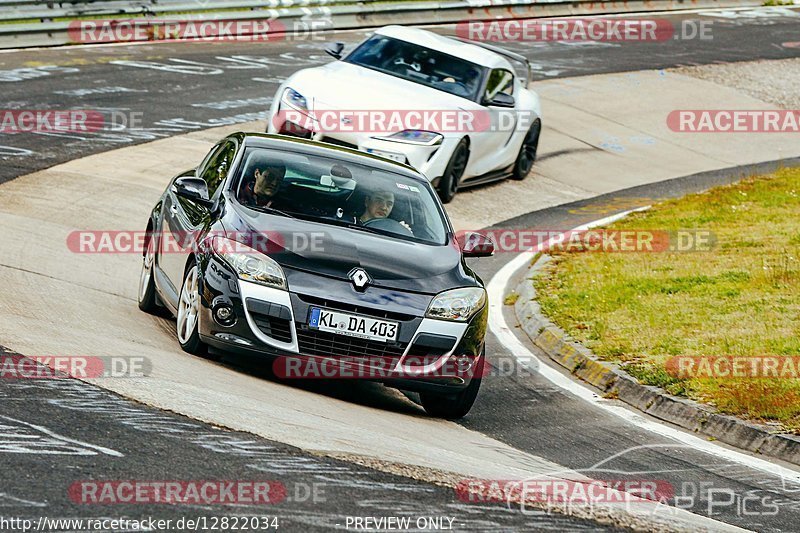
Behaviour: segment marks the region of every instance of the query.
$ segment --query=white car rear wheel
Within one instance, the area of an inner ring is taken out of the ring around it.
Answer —
[[[438,193],[443,203],[447,204],[453,199],[458,189],[459,183],[466,169],[469,156],[469,145],[467,139],[462,139],[456,147],[441,179],[438,186]]]

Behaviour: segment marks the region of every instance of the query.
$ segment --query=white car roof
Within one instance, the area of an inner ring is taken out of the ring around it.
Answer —
[[[490,68],[505,68],[514,72],[513,66],[507,59],[500,55],[484,48],[444,36],[422,29],[404,26],[392,25],[375,30],[375,34],[383,35],[416,44],[467,60],[476,64]]]

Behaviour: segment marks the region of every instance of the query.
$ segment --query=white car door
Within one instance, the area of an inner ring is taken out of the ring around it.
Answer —
[[[518,124],[520,102],[517,94],[519,85],[516,81],[514,73],[507,69],[497,68],[490,71],[482,99],[483,111],[488,112],[491,119],[491,128],[487,131],[478,132],[471,135],[472,139],[468,169],[465,177],[472,177],[503,169],[515,161],[519,151],[518,135],[515,135]],[[492,104],[493,101],[504,99],[510,103],[509,97],[514,99],[514,107],[508,107]]]

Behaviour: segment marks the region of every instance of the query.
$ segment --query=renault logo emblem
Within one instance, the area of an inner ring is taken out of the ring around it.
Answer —
[[[361,268],[355,268],[349,272],[349,276],[354,286],[357,290],[362,291],[371,283],[371,279],[367,272]]]

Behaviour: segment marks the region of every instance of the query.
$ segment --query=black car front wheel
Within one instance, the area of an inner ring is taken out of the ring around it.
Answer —
[[[154,313],[159,310],[153,275],[153,271],[155,260],[155,240],[152,236],[148,242],[146,250],[143,259],[139,285],[138,298],[138,305],[141,310],[148,313]]]
[[[468,386],[460,392],[454,395],[448,395],[428,393],[420,393],[420,400],[427,413],[431,416],[453,420],[463,418],[471,409],[477,397],[481,384],[481,377],[484,371],[485,359],[485,352],[482,352],[480,357],[475,366],[473,377]]]
[[[205,355],[207,346],[200,340],[199,331],[200,297],[199,290],[200,278],[199,269],[196,264],[190,264],[186,271],[179,298],[178,311],[176,325],[178,340],[183,350],[194,355]]]

